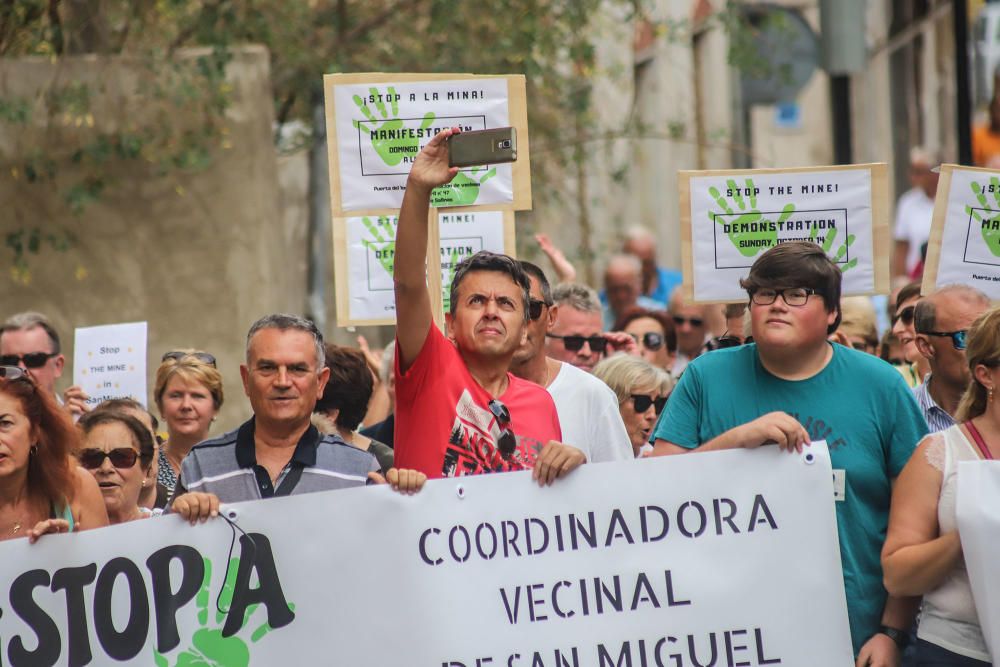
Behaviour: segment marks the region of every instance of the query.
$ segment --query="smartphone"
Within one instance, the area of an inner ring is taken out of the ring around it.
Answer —
[[[512,127],[503,127],[477,131],[463,132],[449,137],[449,166],[467,167],[499,163],[512,162],[517,159],[516,140],[516,130]]]

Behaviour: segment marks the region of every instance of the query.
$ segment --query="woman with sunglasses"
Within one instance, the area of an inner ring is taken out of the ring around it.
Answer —
[[[171,494],[176,484],[182,462],[193,446],[208,438],[210,427],[223,403],[224,398],[221,374],[217,371],[215,358],[208,353],[191,350],[179,350],[166,353],[156,373],[154,389],[154,399],[167,428],[168,439],[161,445],[158,456],[158,480]]]
[[[46,533],[70,532],[84,528],[94,528],[107,525],[108,519],[98,488],[92,477],[76,466],[71,454],[77,447],[79,434],[67,413],[60,409],[48,392],[41,389],[18,367],[0,366],[0,540],[28,537],[32,543]]]
[[[914,664],[920,666],[984,666],[990,664],[990,657],[979,623],[968,574],[964,565],[956,518],[957,470],[961,461],[980,461],[1000,458],[1000,397],[995,396],[1000,386],[1000,308],[994,308],[978,318],[971,328],[967,339],[966,356],[972,380],[959,405],[956,415],[957,424],[943,431],[929,435],[921,442],[898,478],[893,493],[887,536],[881,555],[886,587],[892,595],[924,597]]]
[[[110,522],[113,525],[151,516],[153,512],[140,505],[139,501],[142,490],[155,484],[155,476],[153,472],[154,449],[153,438],[148,428],[135,417],[126,413],[112,410],[97,410],[83,416],[79,423],[83,433],[83,445],[76,455],[80,465],[94,477],[100,489]]]
[[[920,352],[916,343],[916,334],[914,324],[914,313],[916,304],[920,299],[921,284],[915,282],[907,285],[900,289],[896,299],[896,306],[893,314],[891,331],[897,338],[902,346],[903,357],[907,364],[896,366],[910,387],[919,385],[930,371],[929,362]]]
[[[617,395],[619,402],[619,410],[631,442],[634,456],[638,457],[648,446],[649,437],[674,385],[674,381],[666,371],[651,364],[643,359],[625,354],[617,354],[600,362],[593,370],[594,376],[605,382]]]
[[[627,333],[636,341],[639,356],[657,368],[669,370],[674,362],[677,348],[677,342],[672,320],[665,311],[651,310],[640,307],[633,307],[626,310],[615,323],[613,330]]]

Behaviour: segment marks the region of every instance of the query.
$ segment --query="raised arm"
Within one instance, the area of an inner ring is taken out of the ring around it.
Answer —
[[[447,138],[460,130],[454,128],[442,131],[429,141],[416,157],[408,177],[398,222],[394,263],[394,276],[399,358],[399,368],[405,372],[415,360],[422,347],[433,321],[430,298],[426,282],[426,266],[429,202],[432,189],[447,183],[458,173],[458,167],[448,167],[448,149]]]

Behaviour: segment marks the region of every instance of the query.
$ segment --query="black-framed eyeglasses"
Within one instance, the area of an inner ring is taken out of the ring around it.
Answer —
[[[641,342],[646,349],[653,351],[657,351],[663,346],[664,340],[661,334],[654,332],[646,332],[640,337],[636,334],[629,334],[637,343]]]
[[[0,379],[9,380],[16,380],[22,378],[28,378],[24,370],[16,366],[6,365],[0,365]]]
[[[529,320],[536,321],[541,317],[543,308],[544,307],[551,305],[542,300],[534,299],[529,299]]]
[[[927,336],[940,337],[947,337],[951,339],[954,349],[959,350],[964,350],[966,349],[968,329],[948,332],[917,332]]]
[[[120,469],[128,469],[133,467],[138,459],[139,454],[133,447],[119,447],[109,451],[93,448],[84,449],[79,452],[77,457],[82,467],[91,470],[93,470],[101,467],[105,458],[109,459],[113,467]]]
[[[701,318],[687,318],[677,315],[675,315],[671,317],[676,326],[682,326],[689,323],[692,327],[702,327],[705,321]]]
[[[215,357],[211,353],[197,351],[193,352],[177,351],[168,351],[161,357],[161,363],[169,360],[180,361],[187,357],[192,357],[204,363],[213,367],[217,367],[217,362]]]
[[[547,333],[547,337],[562,340],[565,348],[569,351],[574,352],[581,350],[585,342],[589,345],[591,350],[595,353],[600,354],[604,352],[607,346],[608,340],[602,336],[592,336],[588,337],[577,335],[569,335],[565,336]]]
[[[629,396],[632,401],[634,409],[638,413],[645,413],[652,405],[655,409],[655,414],[658,415],[662,412],[668,400],[668,396],[661,396],[654,398],[647,395],[640,395],[633,394]]]
[[[743,342],[739,337],[731,335],[725,334],[723,335],[709,339],[703,346],[703,352],[708,352],[720,349],[723,349],[742,346]]]
[[[0,365],[16,367],[22,362],[25,368],[32,369],[37,369],[43,367],[49,359],[56,357],[59,353],[34,352],[21,355],[8,354],[0,356]]]
[[[894,325],[897,321],[902,321],[905,326],[909,326],[913,323],[915,310],[915,305],[911,305],[904,308],[895,315],[892,320]]]
[[[496,419],[501,431],[497,444],[498,451],[504,459],[509,459],[516,449],[516,437],[510,427],[511,418],[509,410],[502,402],[496,399],[491,399],[488,404],[489,409]]]
[[[786,305],[794,307],[800,307],[805,305],[808,301],[809,296],[820,293],[816,290],[811,288],[796,287],[780,289],[761,288],[750,291],[750,297],[752,302],[757,305],[772,305],[780,295]]]

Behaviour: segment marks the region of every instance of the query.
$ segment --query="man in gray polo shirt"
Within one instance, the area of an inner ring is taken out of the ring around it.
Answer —
[[[228,503],[360,486],[371,480],[381,482],[375,456],[351,446],[335,435],[319,433],[310,420],[317,398],[321,396],[329,376],[326,366],[322,335],[311,321],[292,315],[268,315],[254,323],[247,336],[246,362],[240,369],[245,391],[255,415],[236,430],[196,445],[184,460],[171,509],[193,523],[217,515],[220,501]],[[393,470],[388,474],[389,482],[398,490],[409,492],[419,489],[425,477],[417,472]]]

